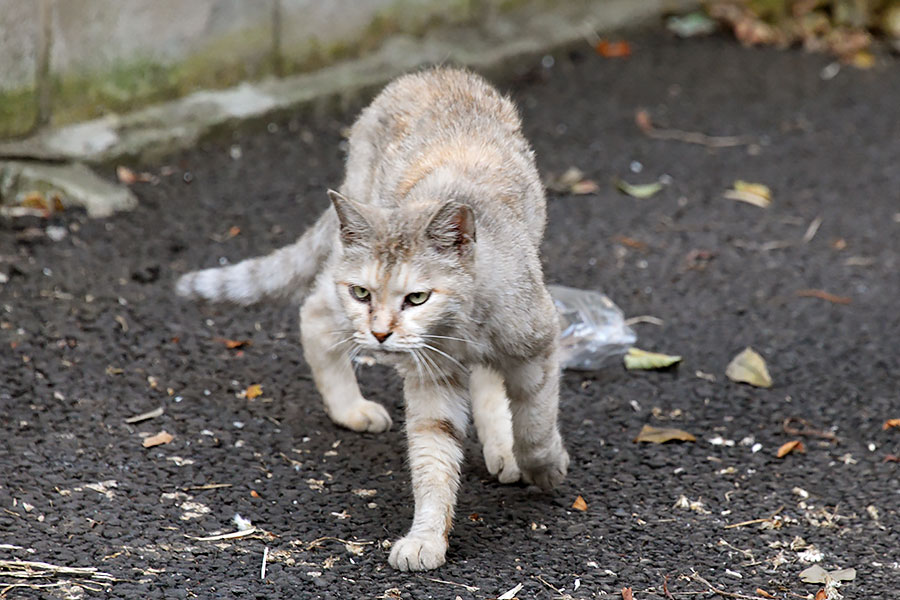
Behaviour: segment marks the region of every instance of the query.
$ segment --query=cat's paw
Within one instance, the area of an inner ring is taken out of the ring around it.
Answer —
[[[336,424],[358,432],[369,432],[378,433],[386,431],[391,428],[392,422],[391,417],[383,406],[377,403],[360,398],[358,401],[337,411],[333,410],[329,412],[330,417]]]
[[[569,456],[559,438],[548,447],[541,449],[535,449],[527,453],[527,457],[523,458],[519,461],[523,482],[536,485],[546,491],[551,490],[563,481],[567,473],[569,462]]]
[[[409,534],[395,542],[389,556],[389,564],[396,569],[403,571],[418,571],[434,569],[444,564],[447,547],[447,543],[443,536],[435,535]]]
[[[483,445],[483,453],[486,467],[491,475],[495,475],[501,483],[514,483],[520,479],[521,473],[511,448],[503,448],[501,445],[488,442]]]

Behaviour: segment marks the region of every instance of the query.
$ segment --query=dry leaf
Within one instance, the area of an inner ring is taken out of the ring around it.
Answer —
[[[764,598],[771,599],[775,599],[776,597],[768,592],[764,590],[761,588],[757,588],[755,591],[757,595],[758,595]]]
[[[586,195],[594,193],[599,190],[599,186],[595,181],[586,179],[572,184],[569,191],[575,195]]]
[[[571,193],[577,195],[583,195],[595,193],[599,188],[596,182],[584,178],[584,173],[578,168],[573,166],[568,169],[561,175],[557,177],[551,177],[546,181],[545,185],[548,190],[560,193]]]
[[[261,384],[254,384],[249,386],[245,391],[245,397],[252,400],[262,395],[263,392]]]
[[[875,57],[870,51],[862,50],[855,53],[852,57],[850,61],[853,66],[859,69],[871,69],[875,64]]]
[[[252,345],[252,341],[248,340],[235,340],[223,338],[215,338],[215,342],[216,341],[225,345],[229,349],[235,349],[244,347]]]
[[[617,177],[614,182],[617,189],[628,195],[636,198],[643,199],[651,197],[660,191],[664,186],[661,182],[656,182],[645,184],[631,184]]]
[[[610,41],[601,39],[594,46],[596,53],[606,58],[621,58],[630,56],[631,52],[630,44],[625,41]]]
[[[733,188],[728,190],[724,194],[725,198],[736,200],[751,204],[762,208],[766,208],[770,205],[772,200],[770,188],[762,184],[746,182],[738,179],[734,184]]]
[[[255,490],[251,490],[250,493],[251,497],[256,498],[260,498],[260,497],[259,493]]]
[[[900,428],[900,417],[895,419],[889,419],[884,422],[883,426],[883,430],[888,430],[892,428]]]
[[[726,376],[733,381],[745,383],[758,387],[763,387],[767,388],[771,387],[773,383],[765,362],[763,358],[751,348],[748,347],[736,356],[729,364],[726,369]]]
[[[857,571],[853,568],[849,568],[837,570],[827,571],[819,565],[815,564],[800,572],[799,576],[804,583],[825,584],[827,578],[837,581],[850,581],[855,579]]]
[[[624,587],[626,588],[622,588],[621,592],[623,600],[634,600],[633,597],[633,593],[632,588],[628,587]]]
[[[157,434],[144,439],[142,443],[143,447],[147,448],[170,443],[174,438],[174,436],[163,430]]]
[[[802,453],[806,452],[804,444],[799,440],[795,440],[788,442],[779,447],[776,455],[778,458],[782,458],[788,454],[793,452]]]
[[[672,366],[678,363],[682,360],[681,356],[663,354],[645,351],[632,347],[628,351],[624,358],[624,362],[626,369],[633,370],[639,370],[660,369]]]
[[[671,428],[659,428],[645,424],[633,442],[647,442],[660,444],[672,441],[688,441],[692,442],[696,441],[696,437],[688,432],[679,429]]]
[[[116,170],[117,177],[120,182],[126,185],[132,185],[138,181],[138,177],[132,170],[127,167],[119,165]]]
[[[578,495],[572,504],[572,508],[581,511],[587,511],[588,508],[587,504],[581,495]]]
[[[240,234],[241,230],[238,226],[233,226],[229,228],[228,235],[229,238],[232,238]]]
[[[497,597],[497,600],[512,600],[516,598],[516,594],[524,587],[524,584],[520,583],[515,586]]]
[[[654,129],[651,118],[648,111],[644,109],[638,109],[635,114],[635,123],[642,132],[647,133]]]
[[[826,588],[823,588],[819,589],[814,598],[814,600],[827,600],[827,593],[825,589]]]

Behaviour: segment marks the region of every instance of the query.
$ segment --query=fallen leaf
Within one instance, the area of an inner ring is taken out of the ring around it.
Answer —
[[[829,578],[836,581],[849,581],[854,580],[856,576],[856,572],[855,568],[850,568],[827,571],[819,565],[815,564],[800,572],[799,576],[804,583],[823,584],[827,583],[826,579]]]
[[[609,41],[601,38],[594,46],[596,53],[606,58],[621,58],[630,56],[631,52],[630,44],[625,41]]]
[[[895,455],[891,454],[887,454],[883,459],[883,462],[900,462],[900,456]]]
[[[730,362],[726,369],[726,376],[733,381],[737,382],[746,383],[758,387],[763,387],[767,388],[771,387],[773,382],[767,368],[767,366],[763,358],[751,348],[747,347]]]
[[[642,132],[646,133],[650,132],[654,129],[650,115],[648,111],[644,109],[638,109],[635,114],[635,123]]]
[[[238,226],[233,226],[229,228],[228,235],[229,238],[232,238],[240,234],[241,230]]]
[[[850,61],[853,66],[859,69],[869,69],[874,67],[876,61],[874,56],[870,51],[862,50],[855,53],[852,57]]]
[[[761,588],[757,588],[755,591],[757,595],[758,595],[764,598],[771,599],[775,599],[776,597],[768,592],[764,590]]]
[[[883,426],[883,430],[888,430],[892,428],[900,428],[900,417],[895,419],[889,419],[884,422]]]
[[[799,440],[793,440],[780,446],[776,454],[777,458],[782,458],[788,454],[793,452],[800,453],[804,453],[806,452],[804,444]]]
[[[215,342],[216,341],[223,344],[229,349],[235,349],[244,347],[252,345],[252,341],[248,340],[237,340],[222,338],[215,338]]]
[[[619,244],[644,252],[649,250],[648,244],[639,240],[623,235],[615,235],[612,239]]]
[[[621,592],[623,600],[633,600],[633,593],[632,588],[628,587],[624,587],[626,588],[622,588]]]
[[[814,598],[814,600],[827,600],[827,593],[825,589],[826,588],[823,588],[819,589]]]
[[[856,579],[856,572],[855,568],[847,568],[843,569],[835,570],[827,572],[830,577],[835,580],[840,581],[850,581]]]
[[[138,177],[132,170],[127,167],[121,165],[116,168],[116,172],[118,180],[122,183],[126,185],[132,185],[138,181]]]
[[[636,198],[643,199],[651,197],[660,191],[664,186],[661,182],[656,182],[645,184],[631,184],[617,177],[614,182],[617,189],[628,195]]]
[[[769,207],[772,201],[771,191],[769,187],[765,185],[757,183],[752,183],[741,180],[735,181],[732,189],[727,190],[724,194],[725,198],[741,201],[747,203],[763,208]]]
[[[568,169],[561,175],[557,177],[552,177],[547,180],[545,184],[548,190],[560,193],[571,193],[577,195],[584,195],[593,193],[599,190],[599,186],[594,181],[584,178],[584,173],[578,168],[573,166]]]
[[[696,11],[683,16],[672,16],[666,22],[666,27],[669,31],[682,38],[688,38],[703,35],[707,35],[713,33],[718,28],[718,24],[702,11]]]
[[[572,184],[569,191],[573,194],[578,195],[586,195],[594,193],[599,190],[599,186],[595,181],[586,179]]]
[[[588,508],[587,504],[581,495],[578,495],[572,504],[572,508],[581,511],[587,511]]]
[[[46,216],[51,212],[47,201],[42,193],[35,191],[33,191],[26,194],[25,195],[21,202],[21,206],[25,208],[37,210],[43,212]]]
[[[808,297],[821,299],[832,303],[846,305],[852,302],[851,298],[842,296],[838,296],[819,289],[804,289],[802,290],[798,290],[795,294],[799,297]]]
[[[157,434],[146,438],[142,442],[143,447],[147,448],[170,443],[174,438],[174,436],[163,430]]]
[[[645,424],[633,442],[646,442],[659,444],[671,441],[688,441],[692,442],[696,441],[696,437],[690,433],[676,428],[659,428]]]
[[[259,384],[254,384],[249,386],[245,391],[245,397],[252,400],[262,395],[262,386]]]
[[[516,595],[524,586],[521,582],[515,586],[497,597],[497,600],[513,600],[516,596]]]
[[[251,497],[259,499],[260,497],[259,493],[255,490],[251,490],[250,493]]]
[[[629,349],[624,358],[624,363],[627,370],[641,370],[660,369],[669,367],[681,362],[682,358],[681,356],[663,354],[645,351],[633,347]]]

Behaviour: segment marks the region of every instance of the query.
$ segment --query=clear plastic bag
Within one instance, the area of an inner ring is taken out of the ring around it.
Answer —
[[[549,284],[548,289],[560,314],[561,327],[560,348],[560,364],[562,368],[574,370],[595,370],[607,364],[612,358],[624,354],[636,341],[637,337],[633,330],[625,323],[624,314],[607,296],[599,292]]]

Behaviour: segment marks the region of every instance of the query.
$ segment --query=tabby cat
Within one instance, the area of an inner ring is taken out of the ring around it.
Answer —
[[[177,293],[190,298],[250,304],[266,298],[285,298],[301,303],[301,341],[328,416],[337,424],[356,431],[383,432],[391,427],[391,417],[382,405],[363,398],[354,375],[353,360],[361,351],[394,366],[403,379],[408,452],[415,506],[410,532],[393,544],[388,562],[402,571],[432,569],[444,564],[459,483],[470,404],[488,470],[503,482],[523,480],[549,490],[564,479],[569,461],[557,424],[559,385],[558,316],[543,280],[539,251],[546,218],[544,191],[515,106],[479,76],[462,70],[438,68],[400,77],[386,87],[362,113],[351,129],[345,179],[339,191],[328,191],[331,205],[296,243],[235,265],[187,273],[177,281]]]

